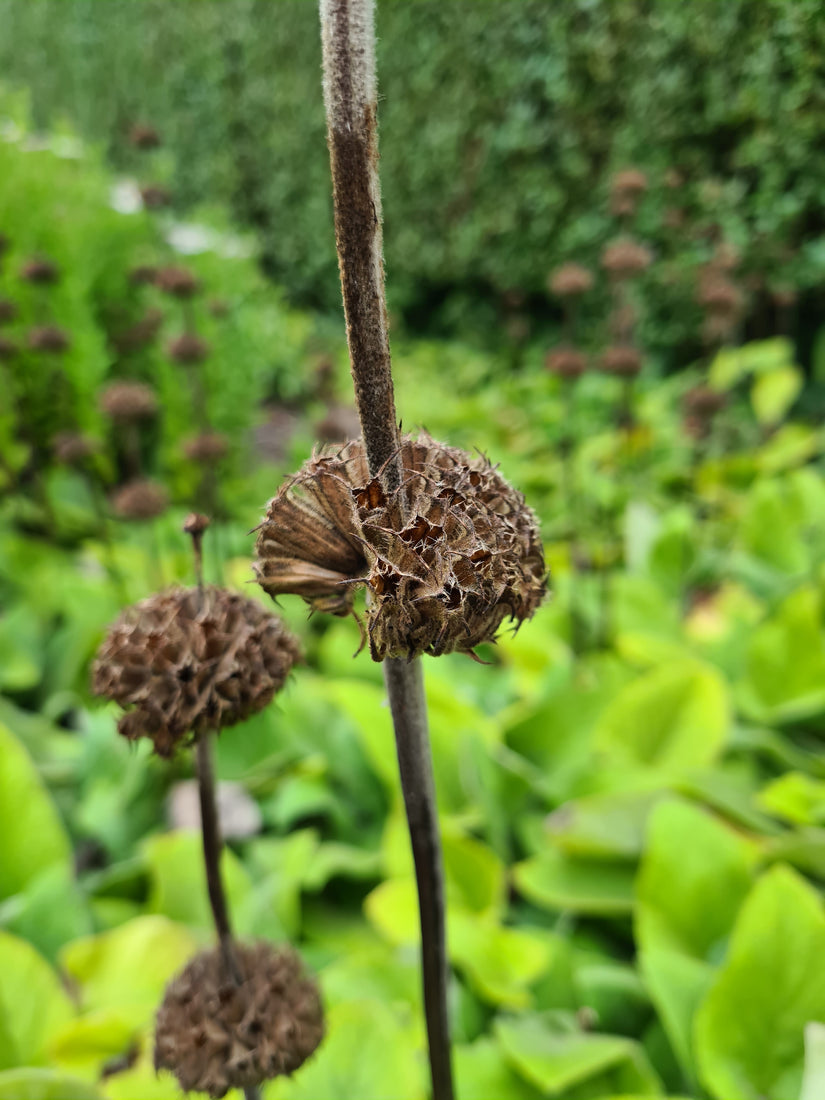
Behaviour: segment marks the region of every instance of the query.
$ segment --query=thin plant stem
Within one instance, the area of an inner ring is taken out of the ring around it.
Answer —
[[[350,359],[357,407],[370,475],[380,476],[386,493],[393,492],[402,482],[402,468],[391,366],[384,276],[377,132],[377,99],[373,0],[320,0],[325,102],[333,189],[335,230]],[[394,726],[401,783],[414,857],[422,936],[422,974],[433,1100],[453,1100],[453,1089],[447,1004],[447,962],[442,861],[420,658],[407,663],[392,659],[384,661],[384,672]]]

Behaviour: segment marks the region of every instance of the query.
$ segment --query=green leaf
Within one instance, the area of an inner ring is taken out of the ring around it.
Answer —
[[[515,885],[526,898],[539,906],[553,911],[564,910],[593,915],[616,916],[631,913],[633,906],[633,867],[620,863],[570,857],[552,847],[543,853],[516,865],[513,870]]]
[[[3,838],[3,849],[0,861],[0,898],[19,893],[43,871],[61,863],[70,867],[70,844],[57,812],[28,754],[5,726],[0,725],[0,834]]]
[[[721,822],[706,811],[679,800],[669,800],[659,804],[652,813],[648,828],[648,840],[636,883],[636,937],[643,951],[666,950],[680,952],[701,960],[716,961],[723,950],[741,904],[751,887],[759,852],[757,845]]]
[[[802,1090],[799,1100],[820,1100],[825,1094],[825,1026],[817,1023],[809,1023],[805,1029],[805,1057]]]
[[[588,796],[570,801],[546,818],[546,828],[555,846],[569,855],[591,858],[635,858],[642,852],[646,823],[653,806],[664,796],[661,791],[618,791]]]
[[[279,1079],[267,1088],[265,1100],[389,1100],[424,1100],[427,1093],[423,1079],[422,1066],[413,1030],[382,1004],[371,1001],[353,1001],[333,1007],[328,1014],[326,1035],[316,1054],[290,1079]]]
[[[463,1100],[516,1100],[540,1100],[545,1094],[518,1075],[510,1068],[498,1043],[492,1038],[483,1038],[470,1045],[456,1045],[454,1049],[454,1066],[457,1095]]]
[[[632,682],[619,692],[605,710],[598,724],[596,736],[597,747],[613,760],[654,766],[676,773],[711,763],[723,747],[728,731],[730,719],[726,685],[716,670],[691,659],[661,665]]]
[[[49,1069],[26,1068],[0,1072],[0,1100],[103,1100],[103,1094],[93,1085],[68,1075],[62,1072]]]
[[[652,949],[640,952],[640,967],[643,978],[674,1053],[687,1080],[692,1083],[697,1079],[693,1038],[693,1029],[696,1012],[714,976],[714,968],[709,964],[676,951]]]
[[[41,678],[44,660],[42,632],[36,614],[25,603],[21,603],[0,617],[0,690],[11,693],[27,691],[37,686]]]
[[[99,1078],[101,1070],[107,1061],[122,1054],[140,1037],[128,1015],[115,1011],[105,1010],[85,1014],[69,1021],[55,1033],[49,1045],[49,1061],[64,1071],[92,1081]]]
[[[804,381],[802,373],[797,367],[786,365],[761,374],[754,380],[751,390],[751,400],[756,417],[761,425],[766,426],[777,424],[785,417],[801,391]]]
[[[448,913],[448,948],[451,961],[465,976],[471,988],[485,1001],[513,1008],[526,1008],[532,1003],[529,988],[548,968],[551,957],[551,940],[547,933],[543,936],[523,929],[502,927],[488,920],[460,912]]]
[[[40,1064],[46,1061],[46,1047],[53,1034],[74,1015],[74,1009],[57,974],[28,942],[4,932],[0,932],[0,1055],[0,1069]]]
[[[758,795],[758,803],[764,810],[793,824],[804,825],[825,825],[825,783],[801,772],[789,772],[767,785]]]
[[[61,953],[62,965],[77,983],[84,1011],[117,1009],[138,1027],[145,1025],[153,1017],[168,980],[187,963],[199,946],[188,929],[161,916],[149,915],[136,918],[112,930],[78,940],[66,946]]]
[[[24,891],[0,903],[0,925],[30,942],[51,961],[55,961],[59,948],[68,941],[89,933],[92,929],[90,913],[85,895],[79,887],[69,866],[59,863],[47,868],[28,883]]]
[[[811,1022],[825,1023],[825,917],[818,894],[790,869],[779,866],[768,871],[753,888],[737,920],[727,959],[698,1012],[696,1023],[696,1050],[703,1082],[718,1100],[786,1100],[800,1095],[804,1062],[804,1028]]]

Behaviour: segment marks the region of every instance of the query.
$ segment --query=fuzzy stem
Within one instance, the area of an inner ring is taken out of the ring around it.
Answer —
[[[402,470],[390,356],[384,278],[377,134],[377,98],[372,0],[320,0],[325,99],[333,188],[335,230],[355,397],[370,475],[381,477],[385,491],[392,492],[401,484]],[[443,873],[421,661],[404,662],[392,659],[384,661],[384,672],[394,727],[401,780],[415,865],[422,938],[422,972],[433,1100],[453,1100],[453,1093],[447,1001],[447,964]]]

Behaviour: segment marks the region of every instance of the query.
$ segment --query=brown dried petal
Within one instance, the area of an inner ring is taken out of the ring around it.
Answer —
[[[417,440],[405,436],[400,447],[404,477],[400,489],[388,498],[378,478],[369,478],[363,444],[357,439],[336,452],[316,454],[271,502],[258,534],[256,572],[260,585],[274,597],[285,592],[302,595],[314,608],[344,615],[352,611],[354,588],[363,583],[370,589],[367,629],[373,659],[466,651],[493,638],[505,617],[519,623],[533,614],[546,592],[546,575],[535,517],[522,498],[483,457],[473,457],[424,436]]]
[[[153,741],[157,754],[167,756],[188,737],[234,725],[264,708],[283,685],[290,670],[300,654],[298,644],[277,617],[267,612],[259,603],[223,589],[207,586],[202,593],[196,588],[165,590],[125,610],[112,627],[99,651],[93,669],[93,691],[132,709],[119,721],[119,731],[130,740],[145,735]]]
[[[300,959],[291,948],[260,943],[252,945],[237,944],[235,950],[243,981],[238,986],[227,976],[219,947],[199,953],[168,985],[156,1020],[154,1061],[156,1070],[170,1070],[185,1091],[198,1090],[220,1099],[230,1088],[250,1089],[278,1075],[289,1075],[299,1068],[320,1044],[324,1034],[323,1010],[316,982],[304,973]]]

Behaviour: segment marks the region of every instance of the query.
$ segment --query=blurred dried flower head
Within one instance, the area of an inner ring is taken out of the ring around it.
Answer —
[[[9,323],[15,320],[18,314],[18,307],[14,301],[7,299],[0,299],[0,325]]]
[[[334,443],[341,444],[345,441],[358,435],[361,429],[356,409],[350,405],[334,405],[327,409],[326,415],[314,425],[315,437],[323,443]]]
[[[611,277],[618,280],[631,278],[645,271],[650,265],[652,261],[652,254],[645,246],[630,238],[620,238],[607,245],[601,254],[601,264]]]
[[[152,150],[158,148],[161,143],[160,136],[156,128],[146,123],[136,123],[132,128],[129,137],[131,145],[137,149],[144,151]]]
[[[200,434],[186,441],[184,445],[184,454],[191,461],[205,465],[210,465],[219,461],[225,457],[229,449],[229,440],[223,433],[208,431]]]
[[[638,318],[636,310],[631,303],[625,302],[613,309],[608,316],[608,330],[615,341],[621,343],[628,343],[635,327]]]
[[[220,588],[208,587],[162,591],[123,611],[99,649],[92,671],[92,691],[130,709],[118,722],[119,733],[131,740],[148,736],[159,756],[169,757],[179,745],[202,734],[231,726],[262,710],[282,687],[300,653],[298,643],[277,617],[266,611],[258,602]]]
[[[551,294],[561,298],[581,296],[592,288],[594,281],[591,271],[582,265],[574,263],[567,263],[557,268],[551,273],[548,284]]]
[[[57,434],[52,441],[52,449],[56,462],[68,466],[81,465],[97,451],[97,443],[89,437],[78,432],[65,431]]]
[[[586,371],[588,363],[587,356],[582,352],[572,347],[566,346],[561,346],[549,351],[545,359],[545,366],[548,371],[564,379],[573,380],[579,377]]]
[[[738,320],[737,316],[733,316],[709,314],[703,322],[701,333],[703,341],[706,345],[714,345],[726,342],[735,336]]]
[[[144,383],[121,381],[113,383],[100,392],[99,403],[102,412],[116,422],[134,422],[154,417],[158,409],[158,402],[154,390]]]
[[[155,266],[146,264],[133,267],[129,273],[129,281],[134,285],[150,285],[154,283],[157,276],[158,270]]]
[[[351,441],[339,451],[316,455],[285,485],[268,505],[266,517],[258,529],[256,573],[259,584],[273,597],[289,592],[303,596],[314,609],[342,615],[352,611],[355,586],[366,585],[368,590],[367,633],[372,659],[473,651],[474,647],[493,638],[506,617],[518,625],[534,613],[546,592],[546,574],[535,516],[519,495],[484,457],[474,457],[424,436],[417,440],[405,436],[401,444],[402,484],[388,497],[378,477],[370,478],[362,440]]]
[[[601,369],[605,372],[626,378],[632,378],[638,375],[642,366],[642,355],[638,348],[631,345],[616,344],[608,347],[601,356],[600,363]]]
[[[140,187],[140,195],[144,206],[148,209],[159,209],[168,206],[171,201],[171,194],[168,188],[160,184],[151,184]]]
[[[171,340],[167,346],[169,357],[180,364],[194,365],[202,363],[210,355],[211,348],[209,344],[194,333],[186,332]]]
[[[705,419],[712,419],[726,404],[727,400],[725,394],[704,384],[700,384],[687,391],[683,399],[683,404],[686,414]]]
[[[289,1075],[296,1071],[316,1049],[324,1036],[323,1010],[316,981],[305,974],[299,957],[291,948],[260,943],[252,945],[237,944],[236,951],[243,982],[237,987],[226,974],[219,947],[199,953],[168,985],[156,1018],[154,1068],[172,1071],[184,1091],[197,1090],[219,1099],[230,1089],[251,1088],[279,1075]]]
[[[663,223],[666,228],[673,230],[680,230],[685,226],[687,219],[686,210],[682,207],[669,207],[665,209],[663,216]]]
[[[9,361],[15,358],[19,352],[19,347],[16,341],[11,338],[4,335],[0,334],[0,361]]]
[[[162,325],[164,317],[163,311],[154,307],[147,310],[139,320],[121,332],[111,335],[110,340],[115,349],[122,354],[126,354],[147,346],[154,341]]]
[[[216,318],[223,318],[227,316],[229,312],[229,304],[225,299],[217,298],[210,299],[207,307],[211,315]]]
[[[771,299],[774,305],[780,308],[788,308],[794,305],[798,298],[797,292],[792,285],[785,284],[773,286],[770,291]]]
[[[697,301],[709,314],[720,317],[731,318],[740,316],[744,303],[743,295],[733,283],[721,276],[713,273],[709,273],[700,279],[697,295]]]
[[[112,499],[112,506],[116,514],[125,519],[141,521],[154,519],[165,512],[169,502],[167,493],[164,487],[158,483],[147,479],[138,479],[126,484],[116,491]]]
[[[187,268],[176,266],[166,266],[156,271],[155,283],[161,291],[179,299],[187,299],[192,297],[200,290],[200,282],[193,272]]]
[[[40,257],[31,259],[21,269],[20,275],[22,279],[33,284],[48,285],[56,283],[60,277],[60,272],[57,264],[46,258]]]
[[[63,354],[70,348],[70,340],[68,334],[62,329],[54,325],[46,325],[30,329],[27,338],[28,347],[32,350],[53,354]]]
[[[637,198],[647,191],[649,184],[648,175],[639,169],[631,167],[615,173],[611,181],[611,192],[615,195],[622,195]]]

